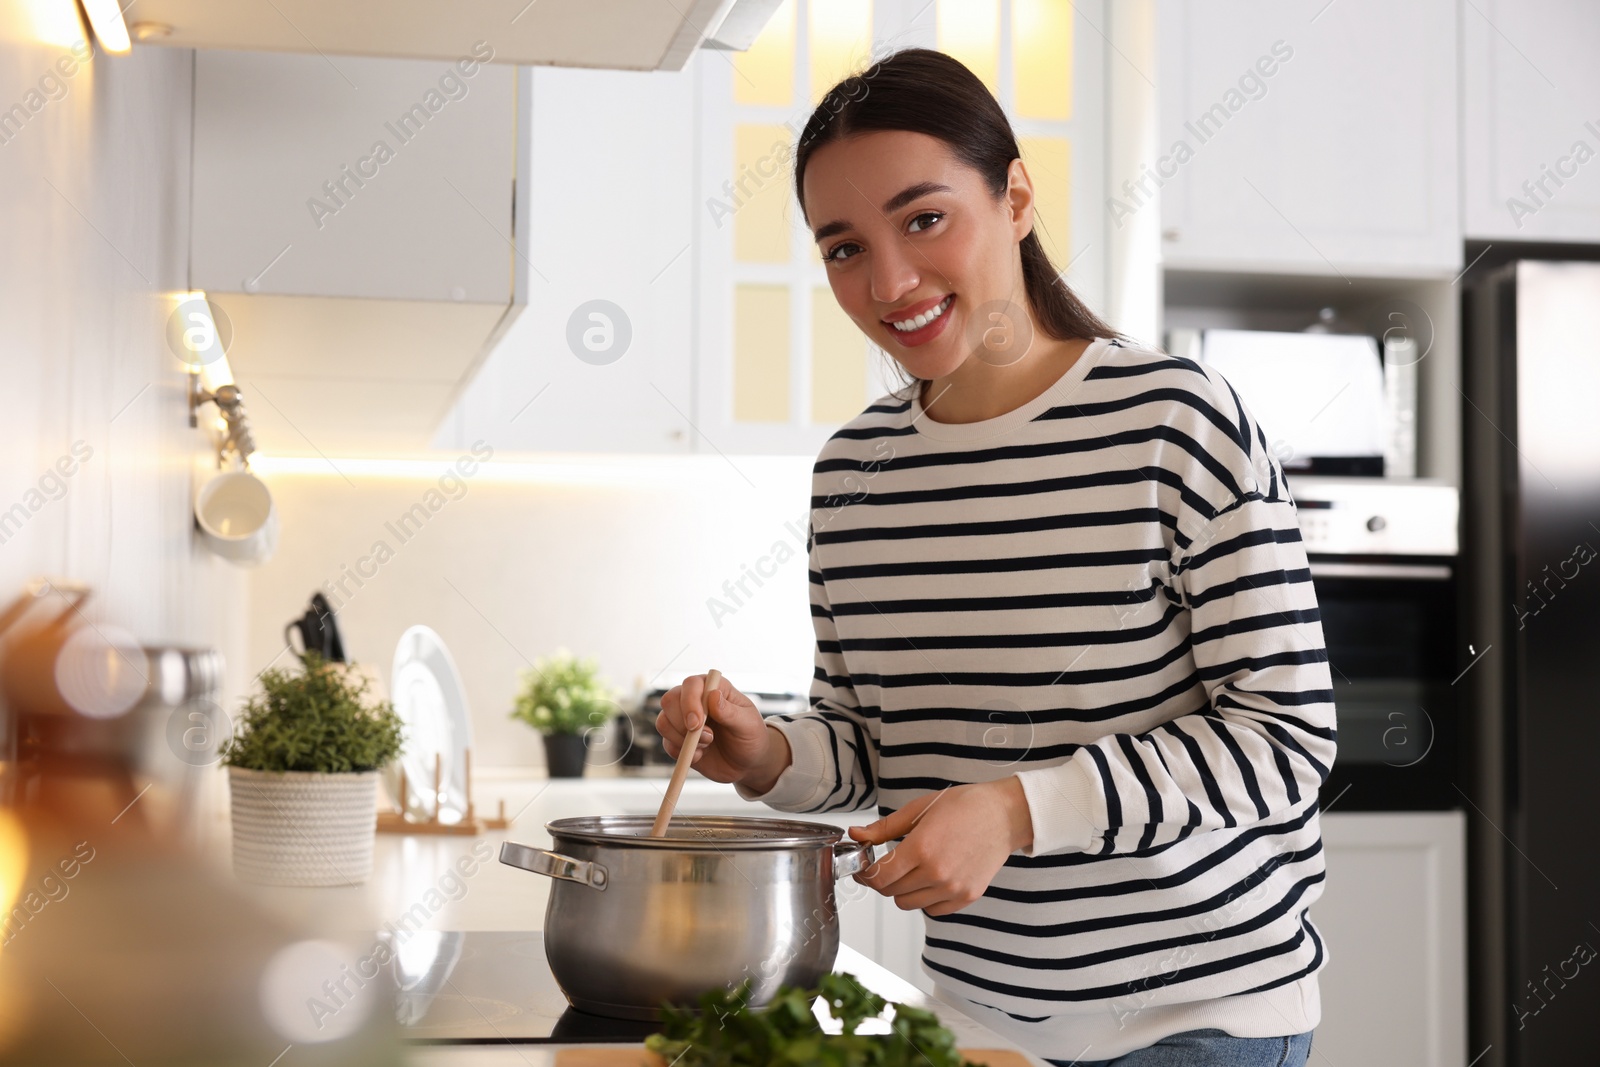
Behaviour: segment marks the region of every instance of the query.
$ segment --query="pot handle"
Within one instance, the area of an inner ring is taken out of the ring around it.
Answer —
[[[503,842],[500,851],[500,862],[534,873],[575,882],[603,891],[609,883],[607,868],[597,862],[578,860],[553,852],[511,842]]]
[[[836,879],[862,872],[871,866],[878,858],[874,846],[868,843],[842,839],[834,845],[834,875]]]

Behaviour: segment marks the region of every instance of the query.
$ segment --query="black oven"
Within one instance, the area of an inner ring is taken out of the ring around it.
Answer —
[[[1334,691],[1338,734],[1337,758],[1323,790],[1323,805],[1338,804],[1338,810],[1439,810],[1457,807],[1462,732],[1456,675],[1457,594],[1455,562],[1392,558],[1381,559],[1312,557],[1313,581],[1317,592]]]
[[[1333,686],[1338,734],[1337,758],[1322,791],[1322,807],[1339,811],[1447,810],[1462,807],[1461,780],[1465,733],[1459,676],[1472,655],[1461,641],[1457,546],[1458,497],[1452,487],[1424,482],[1301,478],[1291,482],[1319,605]]]

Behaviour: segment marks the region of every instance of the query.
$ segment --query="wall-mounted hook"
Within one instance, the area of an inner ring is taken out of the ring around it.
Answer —
[[[199,382],[200,375],[192,372],[189,377],[189,423],[192,428],[198,426],[198,409],[206,403],[214,403],[225,424],[225,433],[218,445],[218,467],[222,466],[226,455],[231,452],[237,456],[242,466],[248,467],[249,456],[256,450],[239,388],[231,383],[219,386],[213,391],[205,389]]]

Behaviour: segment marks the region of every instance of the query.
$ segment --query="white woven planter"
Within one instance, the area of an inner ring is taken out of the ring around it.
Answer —
[[[241,880],[263,884],[293,886],[333,886],[363,883],[372,872],[376,816],[377,771],[354,773],[264,772],[229,766],[234,870]]]

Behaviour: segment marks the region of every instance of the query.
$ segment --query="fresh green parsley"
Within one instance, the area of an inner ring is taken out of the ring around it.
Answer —
[[[663,1007],[663,1030],[646,1038],[646,1047],[678,1067],[972,1067],[955,1047],[954,1037],[932,1013],[907,1005],[893,1004],[866,989],[852,974],[825,974],[816,989],[781,988],[766,1007],[751,1008],[749,981],[732,990],[716,989],[700,997],[698,1014],[686,1008]],[[827,1003],[830,1015],[841,1024],[842,1034],[826,1034],[811,1008],[819,995]],[[878,1017],[891,1006],[890,1034],[856,1034],[863,1020]]]

